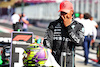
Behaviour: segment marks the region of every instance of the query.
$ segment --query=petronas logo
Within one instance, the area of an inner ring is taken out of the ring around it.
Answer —
[[[75,25],[70,26],[72,27],[73,30],[75,27]]]

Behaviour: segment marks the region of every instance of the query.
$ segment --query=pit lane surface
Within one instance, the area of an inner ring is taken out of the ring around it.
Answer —
[[[46,29],[41,28],[30,25],[28,27],[28,31],[31,32],[35,33],[33,34],[35,35],[44,36]],[[0,23],[0,26],[4,26],[4,27],[12,29],[12,25],[10,24],[4,23]],[[4,33],[0,32],[0,36],[7,37],[5,36],[10,37],[10,33]]]

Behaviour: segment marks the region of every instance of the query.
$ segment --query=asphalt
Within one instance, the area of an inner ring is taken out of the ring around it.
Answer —
[[[86,66],[84,63],[85,57],[84,59],[84,54],[83,47],[81,45],[80,47],[76,47],[75,56],[75,63],[76,67],[100,67],[100,63],[99,65],[96,61],[97,61],[97,53],[96,55],[97,51],[97,49],[96,47],[93,51],[90,46],[90,48],[89,52],[90,50],[89,55],[89,60],[88,58],[89,62]],[[93,60],[94,60],[94,61],[93,62]]]
[[[95,64],[91,63],[90,63],[86,65],[84,64],[84,60],[80,59],[79,57],[75,57],[75,63],[76,67],[100,67],[100,65]]]
[[[76,52],[75,56],[76,54],[75,59],[75,66],[78,67],[100,67],[100,64],[98,64],[90,59],[96,59],[97,61],[97,54],[96,56],[97,49],[96,47],[93,51],[90,47],[89,60],[89,64],[85,65],[84,64],[84,52],[82,48],[82,46],[78,47],[76,48]],[[31,25],[29,27],[29,32],[33,32],[35,36],[36,35],[37,35],[41,37],[45,37],[44,36],[46,29],[39,28]],[[8,33],[0,32],[0,37],[6,37],[10,38],[11,37],[11,33]],[[0,26],[3,26],[7,28],[12,29],[12,25],[7,23],[0,23]],[[99,41],[98,40],[98,42],[99,42]],[[97,42],[97,44],[98,44],[98,43]]]

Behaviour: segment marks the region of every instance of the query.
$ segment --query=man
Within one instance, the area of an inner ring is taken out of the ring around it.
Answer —
[[[90,17],[91,23],[92,25],[93,23],[93,25],[97,30],[98,28],[98,24],[94,21],[92,16]],[[91,41],[92,48],[94,51],[95,46],[95,42],[93,38]]]
[[[73,12],[74,12],[72,3],[68,1],[64,1],[60,3],[60,10],[57,12],[60,12],[60,18],[57,20],[50,23],[48,27],[47,31],[44,38],[44,43],[43,41],[44,46],[50,49],[51,49],[51,51],[56,61],[61,65],[61,60],[60,62],[61,58],[60,60],[61,56],[61,52],[66,51],[66,57],[67,55],[66,62],[66,66],[69,67],[73,67],[73,66],[75,67],[74,60],[75,53],[74,55],[74,53],[76,44],[77,46],[81,45],[84,39],[84,29],[82,24],[77,22],[73,20]]]
[[[21,22],[23,22],[23,31],[27,32],[28,30],[28,26],[29,22],[28,19],[25,14],[22,14]]]
[[[85,35],[84,43],[83,45],[84,51],[85,61],[84,62],[86,66],[88,63],[88,59],[89,51],[90,43],[93,38],[94,42],[97,34],[96,28],[91,24],[90,18],[89,20],[90,16],[90,14],[89,13],[85,13],[84,16],[84,21],[83,19],[81,23],[83,24],[85,31],[84,35]]]
[[[15,26],[17,21],[18,23],[20,19],[20,16],[14,12],[12,16],[11,15],[11,19],[13,26],[13,30],[16,31]]]

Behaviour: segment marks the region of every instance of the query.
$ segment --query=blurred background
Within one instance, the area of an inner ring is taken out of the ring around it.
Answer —
[[[59,6],[60,2],[65,1],[63,0],[0,0],[0,19],[6,19],[10,20],[10,18],[13,13],[14,12],[18,14],[24,13],[28,17],[30,24],[40,27],[44,28],[48,28],[47,27],[50,21],[52,21],[58,18],[59,16],[58,9],[59,11]],[[77,13],[81,12],[82,14],[86,13],[86,12],[91,14],[91,15],[98,24],[100,28],[100,0],[68,0],[73,3],[74,8],[74,12]],[[98,29],[98,31],[100,34],[100,29]],[[98,37],[96,38],[100,37],[100,36],[98,33]]]
[[[12,14],[14,10],[16,13],[22,13],[22,12],[26,14],[29,19],[46,20],[53,20],[57,19],[59,15],[58,10],[59,10],[59,6],[60,2],[65,1],[63,0],[0,0],[0,17],[2,17],[7,16]],[[100,10],[99,12],[100,8],[100,1],[98,0],[68,0],[71,1],[73,3],[75,14],[76,12],[87,13],[85,12],[89,13],[94,17],[95,21],[99,22],[100,20]]]

